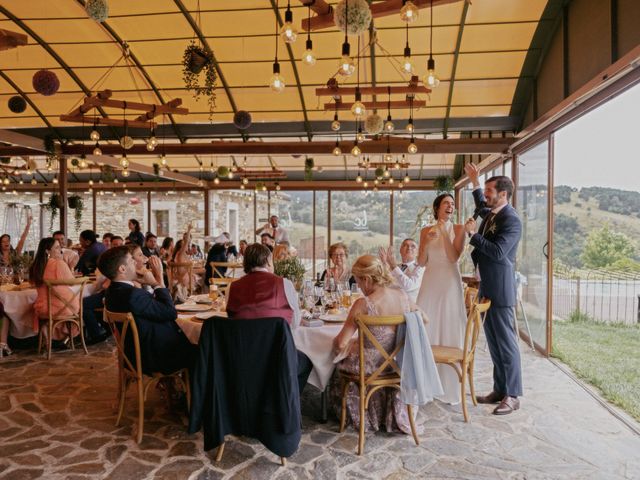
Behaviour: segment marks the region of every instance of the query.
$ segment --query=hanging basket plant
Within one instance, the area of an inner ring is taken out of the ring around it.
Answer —
[[[77,195],[73,195],[67,198],[68,206],[70,209],[74,210],[74,217],[76,230],[80,230],[81,226],[82,215],[83,213],[84,205],[83,201],[81,197]]]
[[[42,207],[49,211],[51,215],[50,220],[50,230],[53,230],[53,226],[59,210],[63,206],[62,199],[59,194],[53,193],[50,197],[48,203]]]
[[[98,22],[103,22],[107,20],[109,12],[109,8],[107,0],[87,0],[85,7],[86,12],[90,18]]]
[[[36,72],[32,79],[32,84],[36,92],[37,92],[45,96],[51,96],[55,94],[58,90],[60,86],[60,82],[56,74],[49,70],[44,69]]]
[[[314,159],[312,158],[307,158],[305,159],[304,172],[304,180],[307,181],[312,181],[313,179]]]
[[[344,33],[347,28],[346,24],[348,20],[348,29],[347,33],[350,35],[360,35],[368,29],[372,19],[371,11],[367,0],[349,0],[347,9],[347,0],[342,0],[334,7],[334,22],[338,29]]]
[[[21,96],[12,96],[8,102],[8,106],[11,112],[19,114],[25,111],[27,106],[25,99]]]
[[[211,121],[213,112],[215,108],[215,94],[217,75],[212,53],[206,50],[192,41],[185,50],[183,56],[183,80],[187,89],[192,91],[196,102],[200,96],[208,96],[209,111],[210,113],[209,118]]]
[[[453,191],[455,187],[455,183],[453,177],[446,175],[440,175],[434,179],[434,187],[438,193],[448,193]]]

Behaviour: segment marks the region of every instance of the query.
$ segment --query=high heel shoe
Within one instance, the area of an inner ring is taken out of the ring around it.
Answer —
[[[1,342],[0,343],[0,358],[2,358],[4,356],[8,356],[13,354],[13,352],[9,347],[7,343]]]

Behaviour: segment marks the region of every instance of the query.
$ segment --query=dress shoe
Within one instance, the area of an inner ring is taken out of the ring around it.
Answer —
[[[85,337],[85,344],[88,346],[94,345],[98,343],[100,343],[104,341],[108,338],[109,335],[106,331],[95,336],[87,337]]]
[[[511,413],[520,408],[520,402],[517,397],[505,396],[498,406],[494,409],[493,414],[496,415],[506,415]]]
[[[481,404],[497,404],[501,402],[505,396],[504,394],[494,391],[491,392],[491,393],[485,396],[476,396],[476,401]]]

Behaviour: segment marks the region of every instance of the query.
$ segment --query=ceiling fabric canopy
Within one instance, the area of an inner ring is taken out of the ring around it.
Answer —
[[[276,48],[275,31],[285,19],[286,0],[246,0],[230,2],[203,0],[156,0],[152,1],[108,0],[108,18],[102,24],[88,17],[84,0],[8,0],[0,3],[0,29],[27,35],[28,44],[0,52],[0,129],[12,129],[41,138],[50,133],[63,142],[88,141],[91,126],[63,122],[59,118],[80,105],[87,94],[109,89],[117,100],[161,105],[178,98],[189,115],[158,116],[157,135],[172,143],[208,142],[214,140],[258,141],[354,141],[355,129],[354,117],[348,110],[338,112],[343,127],[337,133],[330,130],[335,111],[323,108],[333,98],[316,96],[316,89],[327,85],[327,81],[335,76],[340,86],[357,86],[358,75],[336,76],[344,35],[335,25],[310,32],[317,63],[311,67],[302,62],[307,34],[301,27],[309,12],[301,0],[292,0],[293,25],[299,30],[296,43],[286,45],[278,36],[278,62],[287,87],[279,94],[269,88]],[[510,116],[515,92],[531,42],[547,2],[543,0],[508,0],[434,1],[432,51],[440,84],[430,92],[415,95],[426,105],[413,110],[416,139],[510,136],[521,120]],[[429,2],[422,1],[418,19],[407,25],[397,12],[373,19],[372,27],[359,36],[349,36],[352,57],[359,57],[359,82],[361,86],[407,86],[412,76],[400,70],[407,38],[419,85],[427,71],[431,34]],[[211,119],[206,96],[196,100],[183,81],[183,53],[192,40],[213,52],[216,74],[215,106]],[[413,169],[426,179],[451,169],[456,154],[419,152],[408,157]],[[171,167],[196,173],[201,165],[228,163],[232,156],[188,155],[172,157]],[[303,171],[305,158],[289,155],[253,156],[248,161],[252,165]],[[356,170],[358,159],[347,154],[334,157],[329,150],[326,155],[314,155],[316,163],[329,171]],[[56,94],[47,97],[35,91],[32,76],[41,68],[54,72],[61,83]],[[410,116],[408,108],[391,110],[397,137],[411,138],[405,127]],[[106,107],[87,114],[132,119],[141,113]],[[243,132],[233,125],[233,116],[240,109],[251,113],[253,125]],[[105,126],[100,129],[103,142],[115,144],[123,129]],[[8,106],[9,99],[18,94],[28,101],[24,113],[13,113]],[[136,142],[144,145],[145,129],[130,131]],[[362,99],[387,103],[387,94]],[[123,60],[123,43],[128,44],[128,61]],[[386,120],[387,108],[380,108],[377,113]],[[406,97],[395,94],[391,100],[403,101]],[[338,1],[326,1],[334,8]]]

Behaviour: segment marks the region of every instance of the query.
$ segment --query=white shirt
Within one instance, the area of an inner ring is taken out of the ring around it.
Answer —
[[[416,302],[417,296],[421,285],[425,267],[417,265],[415,261],[404,263],[408,266],[403,273],[400,264],[390,272],[402,289],[406,292],[413,302]]]
[[[273,236],[276,244],[283,242],[289,242],[289,239],[287,230],[279,226],[274,229],[270,224],[266,224],[263,228],[260,234],[267,233]],[[273,233],[275,229],[275,234]]]
[[[288,303],[293,312],[293,316],[291,325],[291,329],[294,329],[299,326],[301,318],[301,313],[299,307],[298,295],[292,282],[288,278],[283,278],[284,284],[285,294]],[[257,267],[252,270],[257,271],[272,273],[266,268],[261,267]]]

